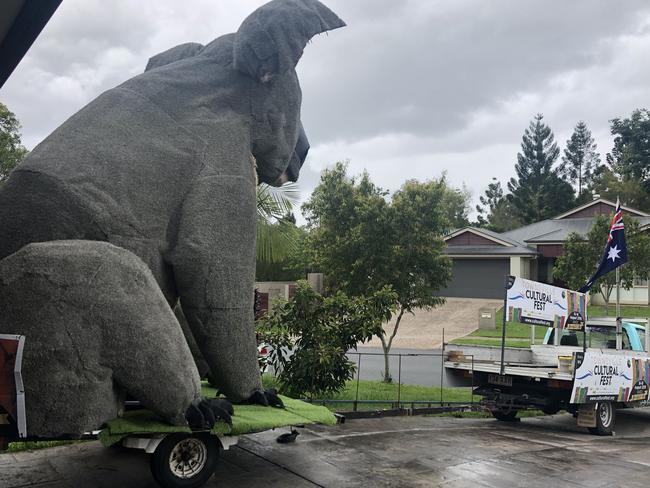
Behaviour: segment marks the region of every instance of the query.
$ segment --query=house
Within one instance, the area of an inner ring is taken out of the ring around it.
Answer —
[[[447,288],[440,295],[451,297],[487,298],[503,298],[505,275],[511,275],[552,284],[554,283],[552,271],[556,259],[563,254],[565,241],[571,232],[585,235],[590,230],[595,216],[600,214],[611,215],[615,208],[615,203],[604,199],[599,198],[555,217],[502,233],[498,233],[479,228],[467,227],[455,231],[445,237],[447,247],[445,253],[453,259],[452,279]],[[632,290],[622,290],[620,302],[631,304],[649,304],[650,297],[647,280],[638,280]],[[631,215],[638,219],[642,227],[650,227],[650,214],[628,207],[622,207],[624,214]],[[592,298],[593,303],[602,302],[602,298],[598,294]]]

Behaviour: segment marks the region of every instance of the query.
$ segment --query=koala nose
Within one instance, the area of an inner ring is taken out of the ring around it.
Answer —
[[[285,172],[281,174],[275,182],[273,182],[271,186],[278,187],[282,186],[283,185],[290,180],[290,178],[287,171],[285,171]],[[296,180],[292,180],[290,181],[295,181]]]
[[[310,148],[309,142],[303,127],[301,126],[299,137],[294,150],[293,156],[289,165],[287,168],[286,172],[290,181],[297,181],[300,170],[306,159]]]

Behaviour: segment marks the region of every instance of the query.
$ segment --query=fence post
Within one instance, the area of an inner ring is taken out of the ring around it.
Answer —
[[[398,395],[397,404],[398,408],[401,408],[401,378],[402,358],[402,354],[400,353],[398,357],[399,364],[398,367]]]
[[[360,372],[361,358],[361,353],[357,353],[358,357],[357,368],[357,376],[356,391],[355,400],[353,406],[353,411],[357,411],[358,400],[359,390]]]
[[[440,386],[440,404],[442,407],[443,401],[443,389],[444,367],[444,353],[445,349],[444,334],[444,328],[443,326],[442,333],[442,338],[441,357]]]
[[[474,396],[473,392],[474,386],[474,355],[472,355],[471,358],[471,374],[472,378],[471,391],[471,400],[472,408],[474,405]]]

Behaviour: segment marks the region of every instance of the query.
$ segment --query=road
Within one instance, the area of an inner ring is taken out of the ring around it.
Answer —
[[[279,431],[256,434],[241,439],[239,445],[225,452],[215,476],[206,486],[210,488],[312,488],[316,487],[339,488],[425,488],[582,487],[586,488],[609,487],[646,488],[650,471],[650,410],[619,410],[616,437],[596,437],[575,426],[574,420],[568,413],[549,417],[523,419],[520,423],[506,424],[490,419],[470,419],[413,417],[355,420],[339,426],[304,428],[295,444],[276,444],[275,439]],[[0,455],[0,486],[6,488],[28,487],[63,488],[91,487],[96,488],[153,488],[146,455],[122,449],[103,449],[96,441],[39,451]]]
[[[391,348],[390,371],[394,381],[399,379],[399,359],[398,354],[402,354],[401,365],[401,383],[428,386],[441,386],[441,349],[403,349]],[[385,368],[382,348],[374,348],[360,347],[357,352],[351,350],[348,354],[349,359],[358,365],[360,352],[361,355],[360,362],[360,378],[366,380],[379,380],[384,379],[382,375]]]

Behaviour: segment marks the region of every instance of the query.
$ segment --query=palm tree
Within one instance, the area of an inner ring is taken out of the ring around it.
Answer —
[[[298,186],[294,183],[288,183],[280,187],[273,187],[262,183],[257,188],[257,228],[256,232],[257,242],[256,252],[258,261],[270,263],[284,260],[296,245],[295,225],[290,219],[294,205],[298,202],[300,194]]]

